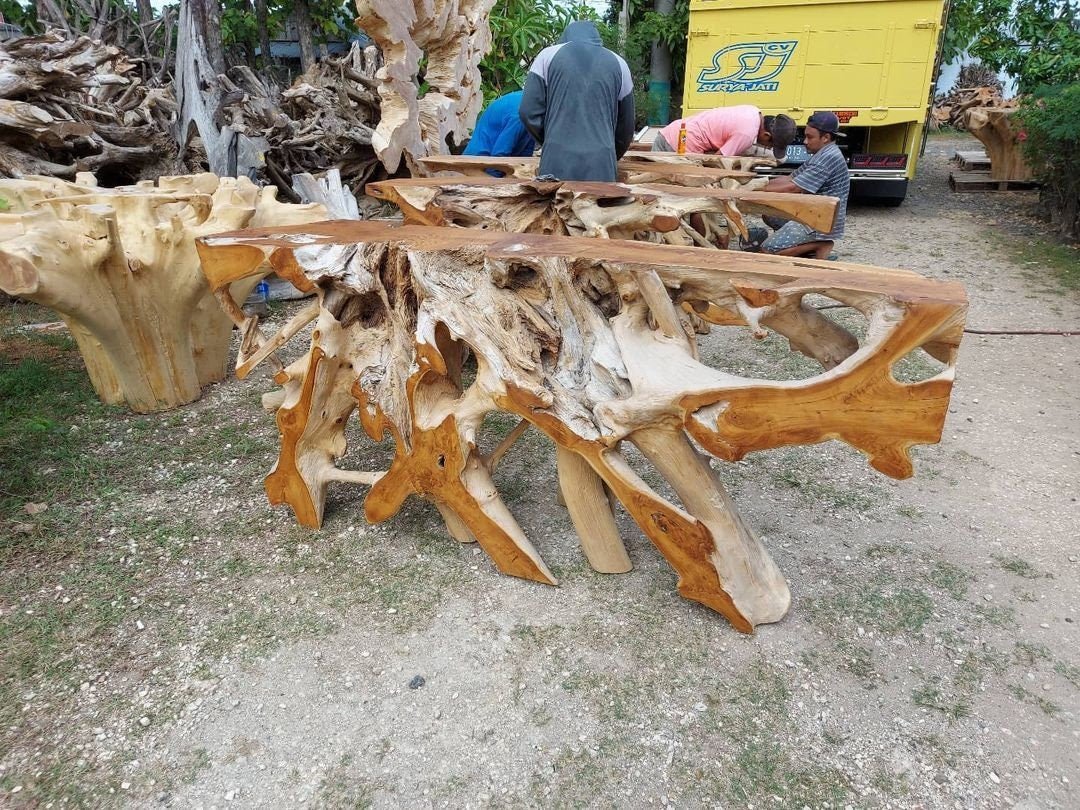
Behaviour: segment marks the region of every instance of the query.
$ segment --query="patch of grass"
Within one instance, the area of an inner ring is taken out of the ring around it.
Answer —
[[[874,560],[897,556],[903,551],[898,544],[892,543],[875,543],[865,549],[863,553],[868,558]]]
[[[347,808],[351,810],[366,810],[374,806],[380,786],[357,776],[351,772],[352,755],[344,755],[334,768],[330,769],[321,781],[317,790],[317,804],[322,807],[335,808]]]
[[[1069,681],[1074,687],[1080,689],[1080,666],[1073,665],[1062,661],[1057,661],[1054,665],[1054,671],[1062,677]]]
[[[895,798],[906,795],[910,790],[910,786],[904,774],[896,775],[883,768],[878,767],[870,777],[870,784],[887,798]]]
[[[924,680],[920,686],[913,690],[912,695],[913,702],[919,706],[931,709],[943,713],[952,723],[970,715],[973,706],[968,696],[951,694],[942,686],[942,678],[935,676]]]
[[[200,772],[210,767],[211,763],[211,759],[208,751],[204,748],[198,748],[183,757],[179,766],[179,777],[181,782],[185,784],[190,784],[194,782]]]
[[[934,607],[932,599],[924,590],[906,586],[898,586],[890,577],[879,577],[873,580],[849,579],[844,581],[840,590],[812,601],[809,606],[810,618],[830,636],[847,632],[841,625],[845,619],[865,628],[887,635],[905,634],[918,635],[932,616]]]
[[[1015,615],[1015,609],[1009,606],[976,605],[974,612],[981,622],[997,627],[1004,628],[1009,628],[1015,626],[1016,622]]]
[[[912,741],[917,750],[923,753],[924,757],[939,768],[956,768],[959,764],[959,756],[939,734],[929,734],[922,736],[915,737]]]
[[[784,806],[801,807],[841,806],[852,790],[850,783],[841,771],[807,759],[798,748],[785,745],[782,741],[793,734],[796,726],[791,714],[791,690],[782,672],[760,660],[727,685],[721,694],[707,696],[708,715],[702,721],[710,737],[721,732],[734,748],[731,766],[723,769],[728,778],[721,788],[726,798],[725,806],[772,805],[772,796],[779,796]]]
[[[1037,706],[1040,709],[1048,716],[1053,717],[1057,716],[1061,710],[1059,706],[1051,701],[1038,695],[1033,694],[1020,685],[1015,684],[1009,686],[1009,692],[1018,700],[1024,703]]]
[[[253,608],[239,608],[208,627],[201,641],[200,650],[201,655],[217,658],[232,651],[249,660],[260,657],[285,642],[297,639],[323,636],[337,629],[337,623],[330,618],[308,610],[287,610],[280,606]]]
[[[837,486],[828,481],[812,477],[813,473],[799,468],[788,467],[772,475],[775,484],[798,491],[804,500],[812,504],[835,510],[848,510],[866,512],[880,505],[882,499],[880,493],[869,490],[864,491],[843,485]]]
[[[551,770],[533,774],[530,786],[533,800],[527,804],[534,806],[585,808],[603,804],[603,800],[621,787],[625,778],[625,765],[634,755],[623,739],[615,736],[604,736],[580,745],[572,745],[562,748],[552,763]]]
[[[937,375],[945,368],[944,364],[933,358],[920,348],[909,353],[893,364],[891,369],[892,375],[899,383],[914,383],[924,381]]]
[[[1048,275],[1067,290],[1080,290],[1080,247],[1058,243],[1037,235],[1028,238],[1002,240],[1013,255],[1016,261],[1026,266],[1032,275],[1042,280]]]
[[[966,596],[969,583],[974,580],[974,576],[969,572],[954,564],[944,561],[936,561],[931,569],[925,576],[926,581],[938,588],[946,592],[955,599],[960,600]]]
[[[561,686],[565,691],[579,693],[594,705],[596,716],[606,723],[625,723],[635,718],[643,697],[648,691],[645,681],[641,678],[628,673],[613,673],[577,668],[562,679]]]
[[[1052,576],[1040,571],[1029,562],[1018,556],[999,555],[995,554],[993,558],[1003,570],[1021,577],[1028,579],[1038,579]]]
[[[52,504],[61,499],[77,501],[93,493],[106,465],[93,453],[99,443],[93,431],[85,429],[89,420],[108,412],[97,400],[84,372],[61,368],[30,357],[14,362],[0,353],[0,520],[22,520],[27,516],[18,510],[28,499]],[[13,551],[10,539],[0,542],[0,565]]]
[[[955,669],[946,676],[922,676],[920,685],[911,693],[914,704],[942,712],[952,723],[971,714],[975,695],[979,692],[986,678],[992,674],[1001,675],[1008,669],[1009,658],[999,651],[987,645],[980,649],[966,652],[962,659],[954,660]]]
[[[812,764],[801,758],[793,758],[792,754],[777,742],[766,739],[756,738],[749,741],[738,751],[734,763],[734,772],[727,793],[735,806],[764,805],[773,796],[781,796],[781,806],[804,807],[821,807],[842,806],[845,798],[850,794],[850,786],[846,777],[837,769]]]
[[[1013,654],[1016,661],[1022,665],[1028,667],[1035,667],[1039,661],[1048,661],[1052,659],[1051,653],[1048,647],[1028,642],[1021,641],[1016,643]]]
[[[924,516],[925,513],[920,509],[912,505],[904,505],[897,508],[897,513],[913,521],[921,520]]]
[[[856,643],[845,640],[840,640],[834,643],[834,649],[838,657],[838,662],[841,669],[850,673],[860,680],[865,689],[872,689],[876,687],[881,677],[874,666],[873,655],[872,651]]]

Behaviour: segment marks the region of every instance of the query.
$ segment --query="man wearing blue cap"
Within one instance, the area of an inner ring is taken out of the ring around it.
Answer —
[[[763,218],[767,225],[777,230],[760,245],[763,252],[787,256],[812,256],[823,259],[828,257],[835,241],[843,236],[850,185],[847,162],[836,143],[837,137],[841,137],[837,115],[828,111],[819,111],[810,116],[804,130],[804,141],[810,158],[789,175],[774,177],[762,190],[770,192],[802,193],[834,196],[840,199],[832,229],[826,233],[818,232],[796,221],[768,216]]]

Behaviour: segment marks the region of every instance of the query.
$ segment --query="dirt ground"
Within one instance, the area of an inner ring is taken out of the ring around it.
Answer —
[[[333,489],[322,531],[299,529],[286,509],[268,507],[260,484],[275,455],[276,432],[258,397],[273,386],[265,377],[217,384],[199,403],[170,413],[139,417],[96,405],[67,343],[7,334],[0,364],[35,352],[48,373],[0,388],[0,397],[42,391],[41,407],[68,407],[19,452],[5,446],[0,541],[0,806],[339,807],[638,806],[721,807],[1067,808],[1080,806],[1080,561],[1079,337],[965,335],[948,421],[940,445],[915,448],[916,477],[899,483],[874,472],[859,453],[838,442],[755,454],[737,464],[715,463],[750,525],[763,537],[794,593],[789,616],[744,637],[719,616],[676,595],[674,573],[624,515],[620,517],[635,570],[619,577],[594,574],[583,560],[564,509],[556,505],[553,448],[535,432],[528,433],[496,476],[500,491],[562,584],[558,589],[500,576],[477,548],[448,540],[433,508],[415,501],[383,526],[366,525],[357,488]],[[906,204],[897,209],[851,207],[841,259],[904,268],[964,283],[970,297],[969,328],[1079,329],[1080,295],[1061,278],[1075,277],[1077,252],[1047,247],[1031,217],[1033,193],[955,195],[947,189],[948,158],[962,141],[934,137]],[[814,366],[790,354],[784,340],[753,341],[743,330],[716,330],[702,345],[705,359],[742,374],[807,375]],[[346,459],[352,469],[381,469],[392,448],[357,442]],[[48,509],[30,516],[24,502],[46,502]],[[918,360],[911,373],[933,373],[931,364]]]

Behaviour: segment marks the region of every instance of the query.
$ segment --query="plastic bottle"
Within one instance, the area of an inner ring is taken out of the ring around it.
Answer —
[[[677,142],[677,154],[682,155],[686,153],[686,142],[687,134],[685,121],[680,124]]]
[[[265,278],[258,283],[256,290],[264,305],[268,305],[270,289],[269,284]]]

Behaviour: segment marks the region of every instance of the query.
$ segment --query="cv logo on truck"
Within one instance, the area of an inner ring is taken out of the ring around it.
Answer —
[[[787,64],[798,43],[794,41],[775,41],[732,44],[716,52],[712,58],[712,66],[703,69],[698,76],[698,92],[767,92],[779,90],[779,81],[774,81]],[[735,58],[735,66],[726,73],[722,63],[729,54]]]

